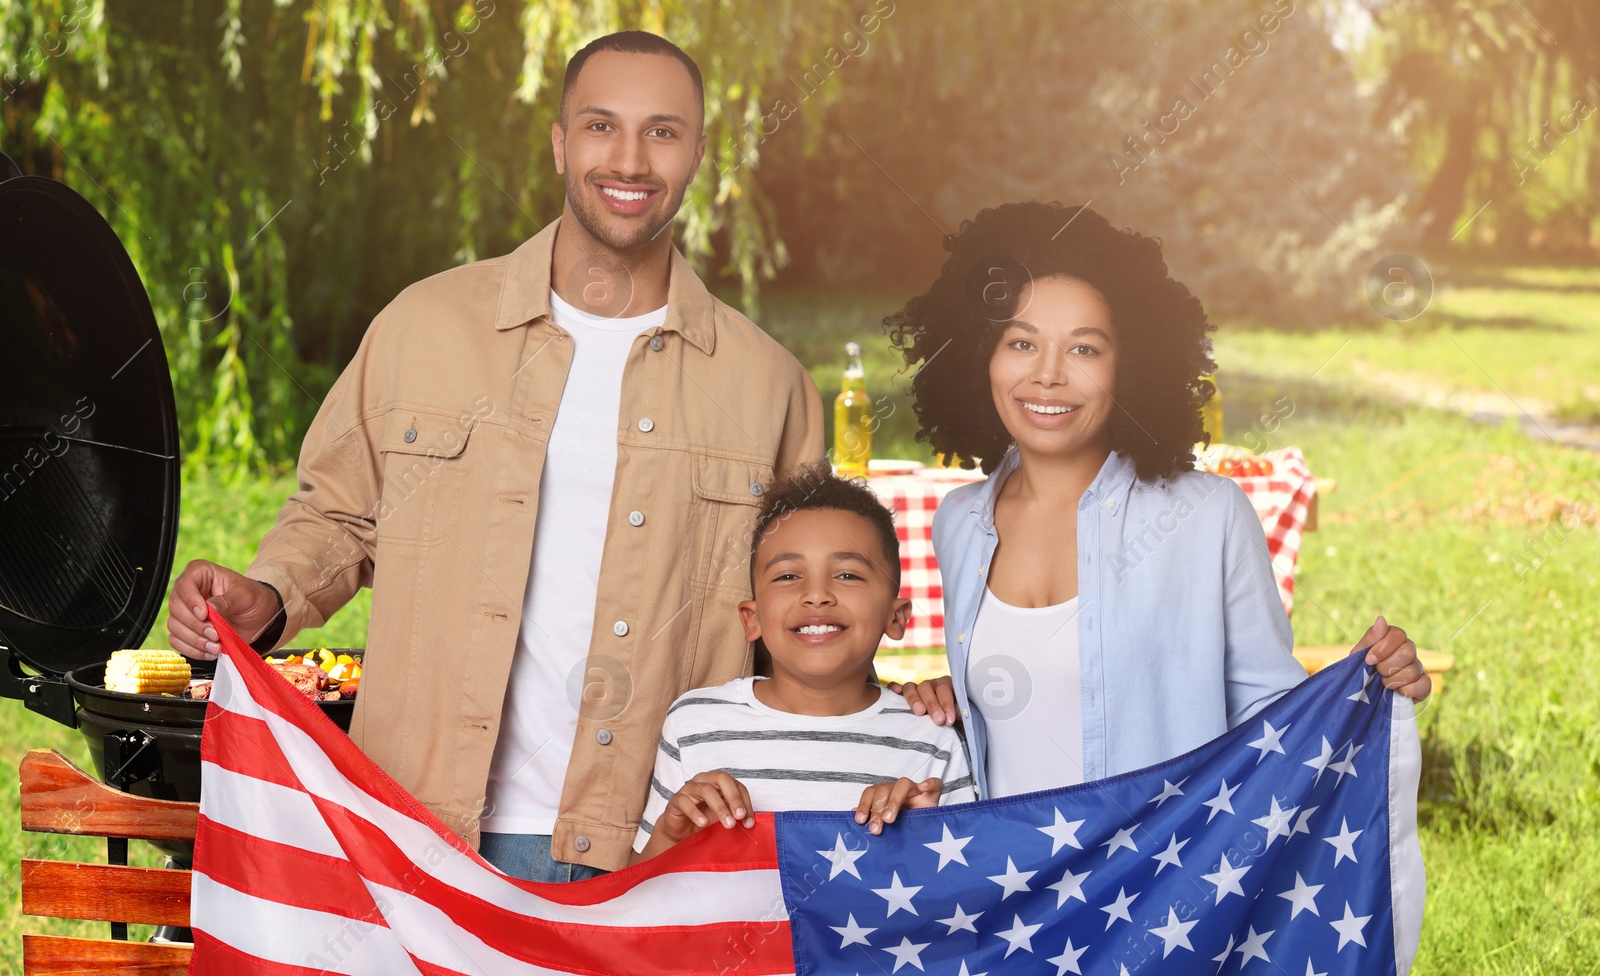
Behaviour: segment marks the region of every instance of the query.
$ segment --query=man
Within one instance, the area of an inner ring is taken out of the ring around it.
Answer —
[[[206,601],[262,651],[326,620],[364,584],[374,588],[366,664],[350,735],[379,764],[446,822],[509,874],[540,880],[570,880],[625,866],[643,808],[665,709],[680,692],[749,674],[752,662],[735,607],[748,596],[748,535],[765,482],[822,456],[821,405],[814,386],[794,358],[737,312],[712,297],[671,243],[668,230],[704,154],[704,98],[699,69],[680,49],[654,34],[627,31],[598,39],[571,58],[551,144],[567,188],[563,216],[508,256],[457,268],[411,286],[378,315],[308,431],[300,458],[299,484],[245,575],[199,560],[184,568],[168,601],[173,648],[195,657],[216,656],[217,635],[204,619]]]

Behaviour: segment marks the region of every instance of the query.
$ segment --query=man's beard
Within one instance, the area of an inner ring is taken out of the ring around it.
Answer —
[[[669,200],[664,216],[630,233],[618,233],[606,225],[600,203],[592,205],[577,189],[588,182],[582,180],[576,188],[570,179],[567,184],[567,201],[576,219],[589,235],[613,250],[623,252],[634,249],[652,240],[670,224],[678,212],[687,189],[687,183],[679,186]],[[673,187],[663,187],[664,192],[673,193]]]

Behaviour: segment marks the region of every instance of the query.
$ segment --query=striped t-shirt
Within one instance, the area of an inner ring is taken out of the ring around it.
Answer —
[[[768,679],[744,677],[717,687],[693,690],[679,697],[668,710],[658,749],[651,791],[634,847],[642,852],[658,817],[675,791],[699,773],[722,769],[746,787],[756,812],[800,810],[854,810],[867,786],[907,777],[918,782],[933,776],[943,781],[940,805],[975,801],[974,782],[962,742],[955,730],[914,714],[899,695],[882,688],[877,704],[844,716],[814,716],[779,711],[760,702],[753,693],[754,681]]]

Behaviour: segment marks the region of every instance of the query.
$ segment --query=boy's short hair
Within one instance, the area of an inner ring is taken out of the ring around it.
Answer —
[[[838,510],[860,515],[873,525],[888,570],[894,593],[898,596],[900,585],[900,566],[899,543],[892,513],[862,480],[842,478],[834,474],[828,462],[818,462],[803,468],[787,479],[774,480],[765,489],[751,540],[751,565],[752,587],[754,583],[756,554],[760,544],[774,522],[799,511],[816,510]]]

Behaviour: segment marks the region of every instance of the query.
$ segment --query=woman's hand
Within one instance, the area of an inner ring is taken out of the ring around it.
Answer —
[[[718,770],[698,774],[675,793],[656,822],[652,836],[661,835],[670,844],[675,844],[717,821],[730,830],[741,822],[746,827],[754,827],[753,807],[746,788],[737,780],[725,772]]]
[[[1415,643],[1407,637],[1403,629],[1389,625],[1381,614],[1352,651],[1357,653],[1366,648],[1365,663],[1376,668],[1385,686],[1419,703],[1431,693],[1431,679],[1419,659]]]
[[[927,715],[938,725],[954,725],[959,717],[950,676],[946,675],[924,682],[889,683],[890,690],[902,695],[913,712],[918,715]]]
[[[918,783],[904,776],[895,781],[877,784],[866,789],[854,813],[857,824],[868,824],[871,834],[881,834],[883,824],[893,822],[901,807],[909,809],[937,806],[942,790],[941,778],[931,777]]]

